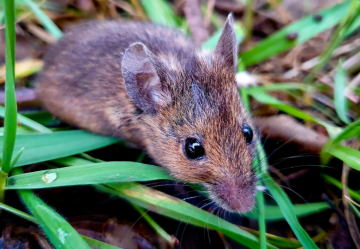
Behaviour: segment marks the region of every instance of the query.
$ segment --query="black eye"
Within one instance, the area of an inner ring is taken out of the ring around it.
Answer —
[[[189,159],[193,160],[197,159],[201,159],[205,154],[205,151],[203,147],[199,141],[197,139],[193,138],[187,138],[185,142],[185,153],[188,158]]]
[[[253,137],[253,132],[251,128],[246,124],[243,124],[242,129],[244,135],[246,139],[246,142],[249,143],[252,141]]]

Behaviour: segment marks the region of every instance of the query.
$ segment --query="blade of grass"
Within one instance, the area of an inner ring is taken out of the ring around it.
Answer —
[[[350,201],[348,202],[350,206],[358,217],[360,218],[360,212],[356,206],[351,202]]]
[[[146,212],[140,207],[136,205],[132,204],[132,205],[141,215],[152,227],[157,233],[160,237],[161,237],[171,245],[175,244],[174,243],[174,241],[170,235],[161,227],[153,220],[147,212]]]
[[[95,163],[78,166],[32,172],[9,177],[7,181],[6,189],[42,189],[47,188],[80,185],[99,184],[115,182],[129,182],[140,181],[163,180],[170,180],[172,179],[164,169],[156,166],[133,162],[106,162],[102,163]]]
[[[258,192],[256,196],[256,201],[258,209],[259,230],[261,249],[266,249],[267,240],[266,235],[266,226],[264,212],[265,214],[264,196],[262,192]]]
[[[295,214],[298,218],[300,217],[304,217],[310,215],[329,209],[329,205],[325,202],[319,202],[317,203],[313,203],[301,204],[293,205],[293,207]],[[266,205],[264,214],[265,220],[270,221],[276,221],[283,220],[284,216],[282,212],[278,206],[272,206]],[[246,216],[245,217],[253,219],[258,219],[258,210],[254,209],[253,211],[242,215]]]
[[[23,147],[25,147],[24,152],[15,165],[15,167],[50,160],[57,158],[64,157],[104,147],[118,142],[119,140],[113,138],[96,135],[80,130],[74,130],[70,131],[64,131],[54,132],[50,134],[35,134],[17,135],[14,149],[19,150]],[[4,145],[4,138],[0,136],[0,150]]]
[[[5,0],[5,22],[6,26],[5,31],[5,39],[6,45],[5,52],[6,72],[5,95],[5,112],[6,114],[4,122],[4,136],[3,140],[4,145],[2,149],[3,152],[2,157],[2,163],[1,170],[6,173],[9,173],[11,169],[11,164],[12,156],[14,148],[16,133],[17,123],[17,105],[15,95],[15,84],[14,80],[15,76],[15,8],[13,0]],[[1,188],[0,192],[4,191]]]
[[[52,133],[52,131],[46,127],[24,116],[20,114],[17,114],[17,120],[22,124],[27,127],[39,132],[44,133]],[[0,117],[5,117],[5,108],[2,106],[0,106]]]
[[[255,236],[216,216],[178,199],[167,195],[163,193],[135,183],[110,183],[112,184],[100,185],[95,186],[100,190],[117,195],[127,200],[132,203],[155,212],[193,225],[215,229],[227,236],[250,248],[260,248],[260,244],[258,240]],[[275,248],[275,247],[267,243],[267,248]]]
[[[328,9],[323,10],[317,14],[323,17],[321,21],[316,21],[312,15],[305,17],[296,22],[289,25],[267,38],[260,42],[251,49],[244,52],[240,55],[240,58],[245,65],[248,66],[255,64],[287,50],[297,45],[301,44],[317,35],[318,34],[338,24],[348,12],[351,3],[347,1],[341,4],[338,4]],[[297,33],[297,37],[295,40],[287,39],[288,34]]]
[[[301,226],[294,212],[293,205],[288,197],[285,193],[271,177],[266,173],[264,173],[265,184],[270,193],[277,203],[285,218],[294,233],[304,248],[318,248],[306,232]]]
[[[62,37],[62,32],[52,21],[33,1],[29,0],[21,0],[25,2],[25,4],[29,6],[29,7],[34,13],[40,21],[45,28],[52,36],[58,40],[59,39]]]
[[[37,111],[35,112],[22,112],[21,115],[30,119],[44,126],[55,126],[60,124],[60,122],[58,120],[54,119],[52,115],[48,112],[41,111]]]
[[[347,124],[351,123],[347,115],[347,104],[346,102],[347,100],[345,96],[346,75],[346,73],[343,67],[343,63],[341,59],[340,58],[338,65],[335,80],[334,96],[335,108],[336,112],[341,120],[345,123]]]
[[[352,148],[340,145],[334,145],[326,151],[328,153],[341,160],[347,164],[351,167],[356,170],[360,170],[360,151],[356,150]]]
[[[309,74],[304,81],[308,83],[313,81],[314,77],[314,74],[318,73],[324,66],[328,62],[332,55],[334,50],[337,48],[345,37],[347,33],[348,28],[353,24],[356,18],[360,13],[360,5],[358,0],[352,0],[349,7],[347,12],[346,12],[341,20],[339,25],[332,36],[328,44],[319,57],[319,61],[313,69],[313,73]]]
[[[40,198],[36,197],[32,191],[28,190],[19,190],[18,192],[21,198],[27,207],[34,216],[52,243],[56,248],[67,248],[90,249],[89,245],[87,244],[70,224],[66,222],[64,218],[57,213],[44,203]],[[13,170],[14,175],[22,174],[22,168],[17,168]]]
[[[167,25],[168,26],[177,27],[181,26],[179,22],[179,19],[174,12],[168,2],[167,2],[163,0],[154,0],[150,1],[146,0],[141,0],[142,5],[146,13],[149,17],[151,21],[157,24]]]
[[[334,178],[328,175],[324,174],[322,174],[323,178],[327,181],[331,183],[335,186],[342,190],[343,188],[342,183]],[[349,188],[348,189],[349,193],[352,198],[359,202],[360,202],[360,194],[359,194],[355,191]]]
[[[24,212],[9,206],[3,203],[0,203],[0,208],[6,211],[24,219],[34,223],[38,225],[38,221],[32,216]],[[122,249],[120,248],[103,242],[81,235],[80,235],[90,246],[95,247],[101,249]]]
[[[110,183],[112,184],[97,185],[93,186],[101,190],[112,194],[119,195],[134,204],[172,218],[186,222],[191,224],[208,228],[210,223],[213,224],[213,228],[232,238],[242,244],[247,245],[247,244],[256,245],[255,248],[260,248],[260,245],[258,241],[253,241],[254,237],[247,237],[248,233],[244,234],[242,230],[230,223],[218,217],[176,198],[167,195],[161,192],[135,183],[131,183],[126,185]],[[65,166],[90,164],[91,161],[79,158],[71,157],[66,157],[68,158],[57,159],[53,161]],[[120,187],[127,193],[120,192],[116,189]],[[268,247],[273,248],[270,244]]]

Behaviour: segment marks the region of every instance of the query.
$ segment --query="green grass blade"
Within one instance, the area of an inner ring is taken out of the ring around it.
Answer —
[[[90,249],[89,245],[85,242],[72,226],[60,215],[53,210],[43,202],[40,198],[36,197],[32,191],[28,190],[18,190],[19,194],[21,198],[27,207],[34,216],[55,248],[60,249],[66,248],[70,249],[74,248],[81,249]],[[18,168],[14,170],[14,174],[21,174],[22,170]]]
[[[92,247],[100,249],[121,249],[121,248],[108,244],[104,242],[93,239],[82,235],[80,235],[87,244]]]
[[[324,174],[322,174],[325,180],[331,183],[335,186],[342,190],[343,188],[342,183],[334,178],[328,175]],[[360,194],[353,190],[349,188],[348,187],[348,191],[349,193],[351,198],[355,199],[356,201],[360,202]]]
[[[318,34],[338,24],[347,13],[350,5],[349,1],[344,2],[346,3],[338,4],[328,9],[326,9],[318,13],[318,14],[322,16],[322,21],[316,21],[312,15],[303,18],[298,21],[287,26],[259,43],[251,49],[242,53],[240,57],[243,63],[247,66],[249,66],[269,58],[282,52],[286,51],[295,46],[301,44],[317,35]],[[292,33],[297,33],[297,38],[294,40],[287,39],[287,35]]]
[[[113,183],[105,185],[98,185],[97,188],[103,191],[118,195],[134,204],[138,205],[144,208],[149,209],[155,212],[184,222],[198,226],[215,229],[227,236],[250,248],[260,248],[259,240],[253,235],[226,221],[216,216],[178,199],[167,195],[159,191],[134,183],[126,183],[116,184]],[[268,243],[266,248],[277,248],[269,244]]]
[[[333,137],[333,141],[331,142],[335,143],[333,144],[341,142],[343,140],[352,138],[360,135],[360,120],[359,120],[350,124],[340,133],[334,138]]]
[[[266,173],[264,173],[265,182],[266,186],[270,193],[277,203],[285,218],[294,233],[304,248],[308,249],[313,248],[318,248],[306,232],[301,226],[294,212],[293,205],[288,197],[285,193],[271,177]]]
[[[156,166],[133,162],[105,162],[103,163],[95,163],[71,167],[39,171],[22,174],[10,177],[7,180],[7,184],[6,189],[41,189],[46,188],[80,185],[99,184],[117,182],[151,181],[152,180],[170,180],[172,179],[164,169]]]
[[[24,212],[9,206],[3,203],[0,203],[0,208],[17,216],[27,220],[36,224],[38,224],[38,221],[32,216]],[[122,249],[120,248],[103,242],[81,235],[80,235],[84,240],[89,245],[96,248],[103,249]]]
[[[44,126],[55,126],[60,124],[60,121],[56,120],[49,112],[39,111],[35,111],[37,112],[22,112],[21,115],[30,119]]]
[[[23,148],[21,148],[19,152],[17,154],[13,159],[11,163],[11,168],[13,168],[17,162],[25,148],[24,146]]]
[[[356,215],[360,218],[360,212],[356,206],[351,202],[350,201],[348,202],[350,206],[353,210]]]
[[[73,130],[71,131],[64,131],[54,132],[50,134],[35,134],[17,135],[14,149],[17,151],[24,147],[26,147],[22,155],[14,166],[21,166],[33,163],[45,161],[68,156],[104,147],[118,142],[119,140],[113,138],[96,135],[80,130]],[[0,136],[0,149],[3,149],[4,145],[4,138]]]
[[[21,0],[25,2],[25,4],[29,6],[29,7],[34,13],[40,21],[45,28],[52,36],[58,40],[59,39],[62,37],[62,32],[52,21],[33,1],[29,0]]]
[[[352,148],[340,145],[335,145],[328,149],[326,152],[341,160],[347,164],[354,169],[359,170],[360,170],[360,151],[356,150]]]
[[[15,8],[13,0],[5,0],[5,21],[6,25],[5,32],[5,42],[6,46],[5,50],[6,73],[5,94],[5,110],[6,116],[4,122],[4,136],[3,140],[4,145],[2,149],[3,153],[2,158],[2,165],[1,170],[6,173],[9,173],[11,169],[11,164],[12,156],[14,148],[16,133],[17,123],[17,105],[15,95],[15,28]]]
[[[179,27],[179,22],[178,18],[167,1],[161,0],[150,0],[152,1],[145,0],[141,0],[142,5],[144,9],[151,21],[157,24],[160,24],[175,27]]]
[[[298,218],[300,217],[304,217],[310,215],[329,209],[329,205],[325,202],[317,202],[319,203],[315,203],[301,204],[293,205],[293,207],[295,214]],[[278,206],[271,206],[267,205],[266,207],[265,205],[265,213],[264,211],[265,220],[270,221],[276,221],[283,220],[284,216],[282,212]],[[258,219],[259,215],[259,214],[258,210],[254,209],[253,211],[248,213],[244,214],[244,216],[252,219]]]
[[[17,216],[27,220],[34,223],[37,223],[37,220],[32,216],[26,213],[16,209],[12,207],[0,202],[0,207],[1,209],[11,213]]]
[[[140,207],[136,205],[132,204],[133,207],[140,213],[141,217],[145,219],[157,233],[157,234],[170,244],[174,244],[174,242],[171,236],[160,226],[152,219],[148,213],[149,212],[146,212]]]
[[[43,133],[52,133],[52,131],[46,127],[24,116],[20,114],[17,114],[17,120],[22,124],[27,127],[40,132]],[[0,106],[0,117],[5,117],[5,108],[2,106]]]
[[[304,120],[317,122],[317,120],[311,116],[304,112],[292,106],[288,105],[274,97],[266,93],[260,88],[249,88],[250,89],[247,89],[248,94],[249,94],[259,102],[261,103],[270,105],[278,109],[291,115],[291,116],[299,118]]]
[[[230,223],[206,212],[185,202],[173,197],[171,197],[163,193],[135,183],[131,183],[126,185],[120,184],[115,184],[95,185],[99,189],[116,195],[120,195],[134,204],[157,212],[166,216],[198,226],[209,227],[209,221],[215,226],[212,227],[245,245],[246,243],[257,244],[256,248],[261,248],[257,239],[256,240],[257,242],[252,241],[255,237],[250,237],[243,243],[242,242],[243,237],[246,237],[248,233],[242,234],[243,230],[242,230]],[[68,158],[57,159],[53,161],[61,165],[68,166],[75,165],[73,166],[83,165],[91,163],[90,161],[84,159],[73,157],[66,157]],[[123,192],[118,192],[118,187],[124,190]],[[132,187],[134,191],[132,196]]]
[[[264,196],[262,192],[258,192],[256,196],[256,200],[258,211],[258,217],[259,229],[260,241],[261,249],[266,249],[267,240],[266,235],[266,228],[265,217],[264,212],[265,214]]]
[[[343,67],[343,63],[341,59],[340,58],[338,65],[336,74],[335,79],[334,95],[335,109],[339,117],[343,122],[347,124],[351,123],[347,115],[347,106],[345,94],[346,78],[346,73]]]

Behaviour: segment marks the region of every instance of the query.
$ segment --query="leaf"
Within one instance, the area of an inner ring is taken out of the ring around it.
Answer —
[[[334,178],[328,175],[324,174],[321,175],[325,178],[325,180],[331,183],[335,186],[342,190],[343,188],[342,183]],[[349,188],[348,189],[349,193],[351,197],[359,202],[360,202],[360,194],[353,190]]]
[[[340,58],[338,65],[336,74],[335,79],[334,96],[335,108],[336,112],[341,120],[345,123],[348,124],[351,122],[348,117],[347,114],[347,107],[345,94],[346,76],[345,70],[344,70],[342,61]]]
[[[12,160],[11,164],[11,168],[13,168],[17,162],[20,157],[22,153],[25,148],[24,146],[23,148],[21,148],[19,152],[17,154]]]
[[[45,161],[76,154],[87,151],[93,150],[113,144],[119,141],[118,139],[96,135],[80,130],[73,130],[71,131],[61,131],[48,134],[35,134],[17,135],[14,150],[19,150],[23,147],[26,148],[23,153],[15,165],[15,167]],[[0,150],[4,145],[4,137],[0,136]]]
[[[179,20],[177,16],[175,14],[168,2],[167,2],[163,0],[150,0],[152,1],[145,0],[141,0],[142,6],[143,6],[145,11],[149,17],[151,21],[157,24],[161,24],[163,25],[175,27],[179,27]]]
[[[39,171],[22,174],[10,177],[7,180],[6,189],[41,189],[46,188],[80,185],[99,184],[117,182],[151,181],[152,180],[170,180],[172,179],[164,169],[160,167],[134,162],[105,162],[103,163],[96,163],[81,165],[75,167],[71,167]]]
[[[159,191],[134,183],[110,183],[112,184],[101,185],[97,185],[97,188],[103,191],[117,195],[131,202],[144,208],[149,209],[155,212],[193,225],[216,229],[225,235],[250,248],[260,248],[260,244],[258,240],[255,236],[224,220],[216,216],[178,199],[167,195]],[[266,248],[277,248],[269,244],[268,243]]]
[[[301,226],[294,212],[293,205],[288,197],[285,193],[271,177],[266,173],[263,174],[264,179],[266,179],[265,183],[270,193],[277,203],[285,218],[294,233],[304,248],[318,248],[309,236]]]
[[[265,205],[264,196],[262,192],[258,192],[256,196],[256,200],[258,211],[258,217],[259,229],[260,241],[261,249],[266,249],[267,240],[266,237],[266,226],[264,212],[265,214]]]
[[[293,205],[293,207],[295,214],[298,218],[303,217],[320,212],[329,208],[329,205],[325,202],[320,202],[316,203],[312,203],[302,204]],[[272,206],[266,205],[265,207],[265,211],[264,215],[266,220],[269,221],[275,221],[282,220],[284,219],[284,215],[282,213],[281,209],[277,206]],[[254,209],[253,211],[248,213],[244,214],[244,216],[252,219],[258,219],[258,210]]]
[[[286,51],[295,46],[301,44],[317,35],[318,34],[334,26],[347,14],[350,5],[349,0],[341,4],[338,4],[328,9],[323,10],[317,14],[322,16],[322,21],[317,21],[314,19],[314,15],[310,15],[299,20],[285,27],[267,38],[260,42],[251,49],[244,52],[240,55],[240,58],[245,65],[248,66],[252,65],[269,58],[282,52]],[[297,38],[294,40],[287,39],[287,34],[297,33]]]
[[[21,0],[24,1],[26,5],[28,5],[33,12],[40,21],[45,28],[52,36],[58,40],[62,37],[62,32],[52,21],[35,3],[31,0]]]
[[[40,198],[36,197],[32,191],[28,190],[18,190],[19,194],[21,198],[27,207],[34,216],[54,246],[58,249],[68,248],[69,249],[75,248],[80,249],[91,249],[88,245],[81,237],[71,225],[62,217],[43,202]],[[22,170],[19,168],[15,170],[15,174],[19,174]]]
[[[13,0],[5,0],[5,22],[6,26],[5,33],[5,45],[6,43],[5,51],[6,73],[5,94],[5,110],[6,116],[4,120],[4,132],[2,154],[2,161],[1,170],[6,173],[9,173],[11,169],[11,165],[12,155],[14,148],[16,134],[17,122],[17,106],[15,94],[15,84],[14,80],[15,76],[15,8]]]
[[[38,221],[32,216],[24,212],[9,206],[5,204],[0,202],[0,208],[13,214],[17,216],[27,220],[36,224],[38,224]],[[84,240],[87,243],[91,246],[96,248],[103,249],[120,249],[119,247],[113,246],[109,244],[90,238],[82,235],[80,235]]]
[[[341,133],[340,133],[334,138],[333,139],[332,143],[338,143],[343,140],[352,138],[360,135],[360,120],[359,120],[350,124],[344,129],[343,129]]]
[[[18,122],[19,122],[25,126],[41,133],[52,133],[52,131],[46,127],[24,116],[20,114],[17,114],[17,116]],[[2,106],[0,106],[0,116],[3,117],[5,116],[5,108]]]
[[[328,149],[327,152],[328,153],[338,158],[348,165],[354,169],[359,170],[360,170],[360,151],[356,150],[352,148],[340,145],[335,145]]]

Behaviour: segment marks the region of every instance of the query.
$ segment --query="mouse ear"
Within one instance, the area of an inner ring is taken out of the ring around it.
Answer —
[[[163,90],[161,82],[154,65],[154,57],[145,45],[141,43],[133,43],[125,52],[122,63],[122,75],[124,79],[127,93],[135,105],[147,113],[152,114],[156,114],[160,106],[166,106],[171,100],[170,94],[167,90]]]
[[[237,68],[237,62],[238,48],[236,35],[234,27],[233,15],[230,13],[227,18],[226,22],[219,40],[214,51],[214,54],[218,61],[219,59],[223,66],[228,68],[236,72]]]

